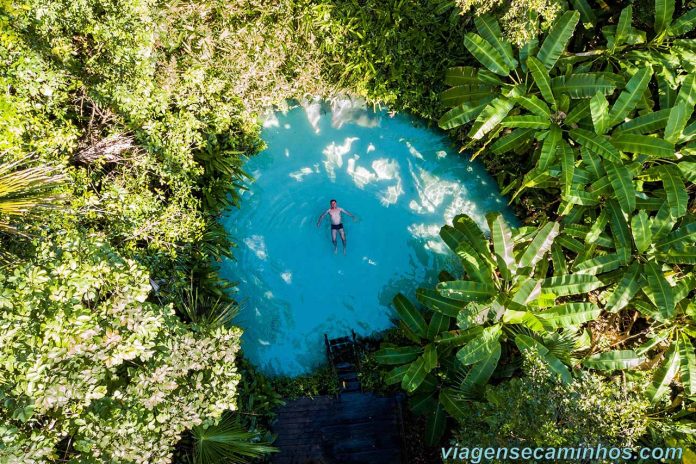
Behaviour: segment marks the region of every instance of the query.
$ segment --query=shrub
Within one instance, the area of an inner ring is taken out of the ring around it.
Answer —
[[[17,463],[65,458],[90,461],[167,463],[181,433],[192,426],[211,423],[225,411],[235,409],[234,393],[239,379],[235,365],[240,333],[238,329],[183,324],[175,315],[172,307],[149,303],[150,283],[145,269],[133,261],[122,257],[98,235],[82,236],[70,234],[55,244],[44,242],[33,260],[0,277],[0,415],[3,425],[0,429],[0,461]]]
[[[545,363],[535,356],[525,356],[523,377],[511,379],[496,386],[487,386],[485,393],[486,402],[472,402],[465,411],[454,439],[459,447],[527,447],[598,446],[632,447],[645,434],[649,421],[645,413],[648,403],[640,394],[640,389],[645,386],[638,382],[623,383],[618,379],[606,379],[595,374],[584,372],[570,383],[563,382],[559,376],[550,371]]]

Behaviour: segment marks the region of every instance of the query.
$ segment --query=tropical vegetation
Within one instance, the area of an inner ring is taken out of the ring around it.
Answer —
[[[413,412],[422,417],[428,444],[574,444],[608,440],[619,445],[694,446],[696,237],[694,182],[696,178],[696,44],[696,5],[690,1],[515,0],[511,2],[450,1],[214,0],[162,4],[143,0],[0,0],[0,462],[245,462],[273,452],[268,425],[283,398],[336,391],[335,379],[323,371],[296,381],[265,378],[243,359],[233,318],[238,309],[230,284],[218,276],[215,262],[233,255],[234,244],[217,220],[224,210],[241,204],[237,191],[248,178],[242,167],[262,146],[256,116],[270,105],[317,95],[329,98],[345,92],[435,121],[470,155],[483,161],[499,182],[524,225],[513,227],[502,215],[489,215],[487,231],[463,214],[441,228],[441,237],[457,258],[457,267],[441,273],[436,287],[416,290],[416,303],[400,293],[394,300],[398,328],[364,364],[384,371],[360,373],[376,390],[403,389]]]
[[[413,409],[433,413],[427,433],[434,444],[444,432],[447,416],[459,422],[459,440],[472,436],[472,409],[486,412],[491,431],[533,412],[534,402],[510,410],[494,391],[518,391],[527,380],[514,380],[494,388],[488,387],[519,371],[524,356],[531,355],[568,386],[590,382],[587,371],[605,372],[609,383],[617,371],[649,372],[642,393],[651,413],[643,440],[653,443],[691,443],[694,429],[693,400],[696,393],[694,342],[693,273],[696,225],[690,203],[693,198],[695,76],[692,31],[696,25],[696,8],[675,16],[675,2],[655,1],[650,24],[635,19],[631,3],[615,13],[616,23],[601,27],[602,40],[585,40],[607,10],[594,11],[584,0],[557,18],[545,33],[519,47],[503,35],[497,18],[485,14],[474,18],[475,31],[466,33],[463,44],[477,63],[448,69],[445,79],[450,88],[442,93],[442,102],[450,108],[438,121],[443,129],[455,129],[474,157],[522,160],[520,170],[501,177],[516,203],[532,191],[547,201],[544,208],[535,207],[536,224],[513,229],[499,216],[489,216],[490,240],[464,215],[442,228],[441,237],[460,258],[461,276],[444,278],[435,289],[418,289],[417,298],[425,310],[425,315],[400,295],[393,301],[403,330],[417,345],[383,348],[377,357],[383,364],[398,365],[386,374],[387,382],[398,382],[411,395]],[[635,421],[644,413],[639,401],[625,403]],[[496,414],[509,415],[500,423],[491,422]]]

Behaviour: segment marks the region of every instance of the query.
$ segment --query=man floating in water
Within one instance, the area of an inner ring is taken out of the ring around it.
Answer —
[[[332,199],[330,202],[330,208],[323,213],[319,218],[316,226],[319,227],[325,215],[329,214],[331,218],[331,225],[332,241],[334,245],[334,253],[337,253],[337,238],[336,240],[337,231],[340,231],[341,239],[342,239],[344,256],[346,253],[346,237],[343,225],[341,219],[341,213],[345,213],[355,220],[355,216],[346,210],[337,206],[336,200]]]

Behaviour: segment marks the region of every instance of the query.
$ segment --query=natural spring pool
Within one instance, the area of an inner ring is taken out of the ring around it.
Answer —
[[[460,155],[443,132],[425,127],[418,119],[385,111],[375,112],[348,100],[332,104],[313,102],[271,115],[264,121],[262,135],[268,148],[248,161],[244,169],[256,179],[242,194],[242,208],[231,211],[221,220],[238,247],[233,251],[237,260],[225,260],[221,265],[221,276],[236,283],[242,311],[234,322],[245,330],[242,340],[245,356],[266,374],[301,375],[325,361],[324,333],[331,337],[350,335],[351,329],[362,336],[391,327],[391,300],[398,291],[413,297],[416,287],[434,283],[439,270],[452,267],[455,258],[438,236],[440,226],[459,213],[467,213],[485,228],[485,212],[505,210],[506,201],[500,195],[495,182],[480,165]],[[347,243],[346,256],[338,235],[338,254],[334,254],[328,215],[319,229],[316,225],[319,215],[328,209],[330,199],[359,218],[355,221],[343,214]]]

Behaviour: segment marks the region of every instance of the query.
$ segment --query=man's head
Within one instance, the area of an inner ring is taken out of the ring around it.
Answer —
[[[335,199],[331,199],[333,200],[330,200],[330,206],[331,208],[335,208],[337,203]]]

